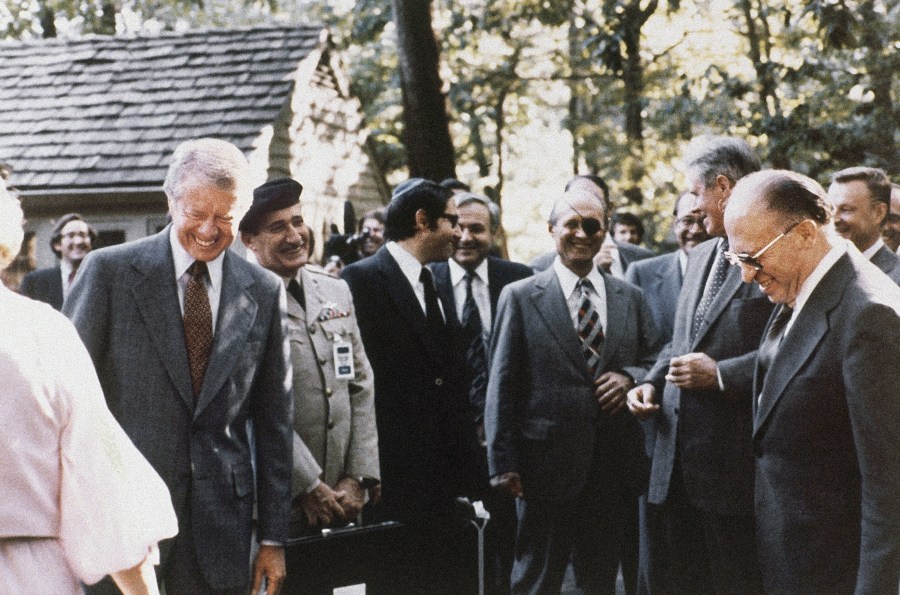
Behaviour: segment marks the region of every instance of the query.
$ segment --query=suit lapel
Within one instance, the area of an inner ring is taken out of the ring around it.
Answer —
[[[167,227],[154,238],[153,248],[140,254],[133,263],[139,274],[138,280],[132,287],[132,295],[152,341],[162,362],[173,384],[189,409],[194,409],[194,399],[187,359],[183,323],[176,284],[174,264],[169,243],[169,227]]]
[[[488,257],[488,274],[489,294],[491,306],[492,327],[496,314],[499,300],[499,296],[503,288],[506,284],[493,257]]]
[[[240,258],[227,249],[224,257],[221,295],[213,346],[203,385],[194,414],[196,418],[214,397],[231,373],[239,357],[243,352],[243,346],[255,321],[258,305],[255,299],[247,290],[253,283],[252,279],[238,267],[235,259]]]
[[[741,271],[739,267],[729,266],[726,278],[718,294],[708,309],[704,318],[706,322],[700,330],[696,338],[692,343],[691,348],[695,349],[722,312],[727,307],[742,284]],[[696,287],[697,291],[696,300],[690,314],[693,317],[703,293],[706,282],[716,258],[718,243],[713,243],[707,266],[703,268],[706,272],[699,281]]]
[[[829,318],[830,313],[840,302],[849,278],[851,265],[849,258],[845,253],[825,276],[815,289],[793,323],[792,327],[781,344],[759,391],[759,402],[755,409],[754,434],[761,428],[781,397],[787,385],[805,363],[810,358],[830,327]],[[775,317],[774,311],[763,336],[768,335],[768,329]],[[761,375],[758,362],[755,377],[760,381]]]
[[[450,272],[450,268],[448,262],[443,262],[431,266],[435,284],[437,295],[442,304],[447,321],[450,324],[458,325],[460,322],[457,317],[455,299]]]
[[[619,285],[612,285],[607,274],[603,274],[606,297],[607,325],[605,329],[605,338],[603,349],[601,370],[605,370],[617,347],[623,339],[623,328],[621,324],[616,324],[616,321],[631,319],[628,312],[630,305],[625,298],[624,289]]]
[[[409,281],[387,249],[381,249],[377,254],[369,258],[377,258],[377,263],[381,273],[381,280],[385,290],[396,305],[400,314],[410,331],[431,354],[434,359],[441,361],[439,353],[427,336],[425,331],[427,324],[426,317]]]
[[[552,267],[536,275],[535,287],[530,297],[539,316],[565,353],[571,358],[574,364],[588,375],[588,370],[585,358],[580,349],[580,343],[568,310],[567,301],[563,293],[554,269]]]

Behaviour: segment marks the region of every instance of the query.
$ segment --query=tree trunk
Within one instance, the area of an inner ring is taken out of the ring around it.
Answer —
[[[39,15],[39,20],[42,30],[42,34],[43,38],[57,38],[57,31],[55,25],[55,12],[52,8],[48,6],[46,2],[42,2],[40,6]]]
[[[455,154],[450,134],[445,99],[438,70],[439,54],[431,23],[431,0],[393,0],[394,20],[396,27],[403,106],[403,138],[411,177],[420,177],[436,181],[455,176]]]

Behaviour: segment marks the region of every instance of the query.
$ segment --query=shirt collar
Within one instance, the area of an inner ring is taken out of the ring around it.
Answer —
[[[556,273],[564,295],[567,299],[572,295],[578,282],[581,278],[569,269],[563,265],[558,255],[557,255],[553,263],[553,268]],[[592,267],[590,273],[584,277],[590,280],[596,292],[599,292],[604,282],[603,278],[597,267]]]
[[[389,241],[385,246],[388,251],[397,263],[404,275],[409,281],[412,287],[416,287],[420,280],[422,265],[415,257],[399,244],[393,241]]]
[[[455,286],[464,281],[468,271],[451,258],[448,263],[450,274],[451,285],[455,287]],[[476,268],[474,272],[483,283],[487,286],[488,284],[488,258],[484,258],[480,264]]]
[[[795,301],[792,318],[795,318],[822,279],[838,260],[842,256],[848,251],[850,245],[849,241],[836,240],[830,251],[823,257],[815,268],[802,284]]]
[[[866,260],[871,260],[877,251],[880,250],[884,243],[883,239],[879,236],[879,237],[874,244],[864,251],[863,250],[862,254]]]
[[[195,260],[183,247],[177,237],[174,226],[170,228],[169,239],[172,252],[175,271],[175,279],[180,279]],[[223,265],[224,255],[227,248],[213,260],[206,263],[212,287],[214,291],[219,291],[221,287]]]
[[[72,272],[73,268],[72,264],[69,261],[62,259],[59,261],[63,279],[67,280],[70,273]]]

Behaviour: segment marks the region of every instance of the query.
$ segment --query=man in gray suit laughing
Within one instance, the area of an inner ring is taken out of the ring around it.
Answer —
[[[285,335],[285,292],[280,278],[229,251],[238,217],[251,195],[247,160],[236,146],[217,139],[187,141],[176,149],[164,184],[173,223],[153,237],[89,253],[65,303],[64,312],[72,319],[93,360],[110,409],[133,442],[167,483],[178,518],[179,535],[160,544],[161,562],[158,572],[169,595],[193,593],[246,593],[250,583],[250,558],[254,503],[258,510],[257,534],[261,544],[253,571],[254,594],[265,577],[270,595],[277,593],[284,575],[283,543],[287,538],[291,486],[292,408],[289,353]],[[255,440],[247,429],[251,420],[255,430]],[[255,469],[251,462],[251,451],[255,451]]]
[[[623,536],[625,502],[638,496],[646,481],[647,466],[640,426],[625,408],[625,395],[634,382],[642,380],[659,346],[653,320],[638,288],[598,271],[593,261],[603,241],[608,216],[602,202],[592,194],[571,190],[555,203],[548,227],[556,242],[557,256],[550,268],[530,278],[507,285],[502,292],[495,321],[485,417],[491,485],[517,498],[518,527],[512,581],[512,593],[558,593],[571,555],[578,587],[588,593],[614,593],[618,556]]]

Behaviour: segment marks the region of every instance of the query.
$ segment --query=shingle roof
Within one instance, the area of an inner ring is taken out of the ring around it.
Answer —
[[[272,125],[289,98],[299,63],[324,46],[326,38],[322,27],[270,27],[233,30],[207,30],[165,34],[154,37],[91,37],[69,40],[0,42],[0,161],[13,165],[12,184],[23,191],[83,190],[103,187],[160,188],[173,148],[184,139],[210,135],[231,141],[247,153],[265,125]]]

